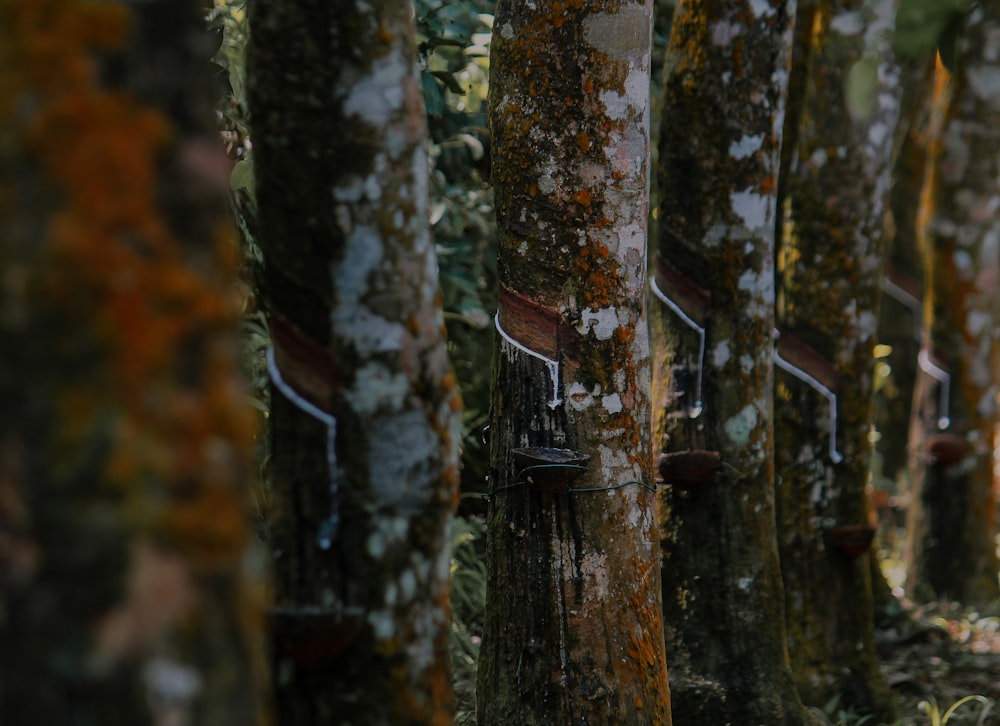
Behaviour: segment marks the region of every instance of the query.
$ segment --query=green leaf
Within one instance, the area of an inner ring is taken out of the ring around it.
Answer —
[[[232,190],[246,189],[251,198],[255,198],[255,193],[252,158],[249,155],[235,164],[231,173],[230,180],[230,186]]]
[[[465,95],[465,92],[452,73],[444,71],[431,71],[431,75],[442,81],[448,90],[458,95]]]
[[[896,18],[896,28],[893,40],[893,49],[896,54],[903,57],[918,57],[940,46],[943,38],[950,25],[956,22],[956,16],[959,23],[964,12],[972,4],[973,0],[900,0]]]
[[[431,116],[438,117],[442,115],[445,107],[445,102],[443,93],[439,85],[433,76],[427,73],[423,73],[421,78],[427,114]]]
[[[871,56],[860,58],[853,64],[849,71],[845,80],[845,98],[848,110],[852,118],[858,121],[868,119],[874,111],[876,103],[879,62],[878,58]]]

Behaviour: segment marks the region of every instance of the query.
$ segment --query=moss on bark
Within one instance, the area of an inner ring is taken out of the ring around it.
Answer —
[[[651,2],[600,2],[593,0],[541,3],[513,0],[497,4],[491,66],[491,148],[499,227],[500,323],[506,337],[499,339],[493,396],[488,562],[489,591],[478,685],[480,723],[670,723],[670,708],[664,657],[649,426],[648,344],[643,300],[648,199],[648,142]],[[590,458],[583,476],[555,491],[540,491],[528,480],[537,475],[516,452],[526,446],[576,450]],[[549,358],[548,365],[528,350]]]

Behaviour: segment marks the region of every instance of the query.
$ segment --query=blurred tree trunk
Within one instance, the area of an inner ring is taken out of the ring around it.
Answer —
[[[589,0],[550,4],[519,0],[500,0],[494,24],[491,89],[492,160],[499,229],[500,306],[496,325],[502,331],[495,360],[488,554],[489,588],[478,680],[478,717],[482,724],[670,723],[670,712],[661,617],[657,523],[649,433],[648,340],[643,300],[647,241],[651,1],[611,3]]]
[[[252,6],[248,69],[258,215],[258,239],[265,255],[264,285],[273,342],[270,354],[273,506],[269,532],[276,574],[271,626],[278,719],[281,724],[384,723],[445,723],[454,709],[450,690],[448,593],[450,525],[457,494],[460,401],[445,347],[434,250],[429,232],[425,115],[416,71],[412,4],[401,0],[370,5],[351,2],[257,0]]]
[[[890,378],[876,395],[875,424],[880,436],[875,447],[881,457],[881,475],[893,483],[893,493],[905,495],[908,458],[907,440],[922,328],[922,260],[917,241],[918,210],[924,179],[928,142],[930,107],[933,96],[934,63],[932,57],[903,63],[901,109],[896,141],[898,152],[895,159],[889,201],[893,225],[887,246],[883,282],[884,294],[880,312],[878,341],[892,349],[885,361],[891,366]]]
[[[212,42],[204,31],[200,3],[158,0],[142,3],[41,0],[31,3],[1,0],[0,15],[0,391],[5,409],[0,428],[0,722],[6,725],[200,723],[243,725],[259,722],[263,653],[253,636],[257,613],[243,579],[253,418],[240,377],[235,243],[224,213],[229,168],[213,125]]]
[[[664,450],[660,470],[666,485],[663,497],[663,594],[673,710],[679,724],[800,724],[809,719],[797,695],[788,666],[782,590],[775,529],[772,416],[774,300],[773,267],[776,185],[795,3],[713,0],[680,2],[672,29],[660,145],[659,259],[656,268],[653,328],[667,348],[654,364],[655,442]]]
[[[943,119],[929,155],[930,168],[922,200],[920,235],[924,254],[926,295],[921,373],[915,395],[910,447],[918,456],[914,461],[907,544],[908,588],[919,597],[944,597],[980,604],[998,597],[995,543],[997,498],[994,480],[998,358],[997,335],[997,290],[1000,249],[996,231],[997,181],[1000,171],[1000,101],[985,80],[1000,74],[1000,1],[985,2],[969,15],[959,39],[958,65],[949,81],[942,66],[935,96]]]
[[[780,371],[777,375],[775,433],[779,542],[791,663],[798,690],[805,704],[821,707],[839,694],[842,704],[885,721],[893,721],[895,706],[875,655],[870,550],[874,530],[870,525],[866,494],[871,452],[869,433],[872,407],[874,357],[880,293],[885,215],[894,133],[899,111],[899,67],[886,57],[895,8],[889,0],[820,0],[813,23],[813,48],[796,150],[785,186],[785,235],[780,244],[778,308]],[[871,96],[857,92],[871,83]]]

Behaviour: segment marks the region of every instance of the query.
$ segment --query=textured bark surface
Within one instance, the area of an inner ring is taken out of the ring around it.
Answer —
[[[884,207],[890,177],[892,144],[899,108],[897,67],[888,61],[878,65],[875,93],[868,108],[851,107],[844,78],[851,70],[864,72],[864,56],[886,55],[894,10],[890,1],[821,0],[812,19],[813,47],[797,146],[785,188],[785,234],[780,243],[778,307],[779,353],[801,371],[776,373],[775,428],[779,542],[791,663],[798,690],[805,704],[821,707],[839,694],[842,704],[883,721],[893,721],[895,704],[879,668],[874,646],[870,548],[850,540],[869,526],[866,490],[871,454],[869,426],[872,405],[874,357],[882,271]],[[836,396],[833,402],[802,380],[802,372],[822,383]]]
[[[656,301],[651,320],[667,350],[654,361],[655,443],[679,464],[664,473],[663,520],[663,595],[673,710],[678,723],[716,724],[735,723],[799,724],[808,719],[794,688],[786,648],[783,598],[775,532],[772,418],[774,298],[773,266],[776,186],[795,3],[697,0],[679,3],[670,41],[658,176],[660,190],[658,288],[685,313],[688,323],[665,302]],[[713,462],[717,455],[720,465],[684,472],[683,461]],[[704,356],[699,370],[701,341],[696,328],[704,330]]]
[[[500,0],[494,24],[491,88],[492,161],[499,227],[500,328],[492,406],[491,498],[488,549],[489,590],[477,689],[480,724],[670,723],[670,712],[661,618],[657,522],[650,449],[648,343],[643,299],[647,240],[649,95],[651,2],[572,1],[555,3]],[[585,470],[556,467],[532,468],[516,451],[527,447],[572,450],[590,457]],[[554,491],[540,491],[542,478],[550,478]],[[583,474],[569,484],[560,478],[568,473]]]
[[[261,0],[253,4],[248,66],[258,212],[258,238],[265,255],[264,281],[273,341],[271,544],[275,570],[271,627],[278,717],[281,724],[368,723],[448,723],[452,713],[447,645],[450,521],[457,493],[460,402],[443,338],[434,249],[429,235],[425,116],[416,72],[412,4],[401,0],[370,5],[352,1],[291,3]]]
[[[885,361],[891,366],[891,380],[877,393],[874,423],[880,434],[875,449],[881,456],[881,474],[895,483],[895,493],[904,495],[908,488],[909,454],[907,444],[912,402],[922,330],[923,306],[923,285],[922,256],[919,250],[917,230],[921,192],[924,182],[934,75],[933,57],[904,63],[901,67],[902,92],[900,116],[896,140],[898,146],[889,198],[893,227],[887,246],[884,270],[884,293],[880,313],[878,340],[892,349]]]
[[[910,446],[919,458],[914,459],[907,546],[908,588],[918,595],[948,597],[972,603],[988,602],[998,596],[995,544],[997,496],[994,481],[994,451],[997,420],[997,290],[1000,250],[995,227],[995,210],[1000,202],[995,182],[1000,172],[1000,102],[990,83],[1000,74],[1000,44],[999,3],[987,2],[972,12],[960,40],[958,68],[950,81],[942,78],[937,85],[943,124],[929,154],[930,169],[923,196],[920,235],[925,258],[925,307],[923,352],[928,359],[949,375],[949,400],[942,400],[940,384],[924,371],[916,388]]]
[[[235,242],[225,218],[228,166],[213,125],[212,44],[203,29],[200,3],[168,0],[141,3],[46,0],[29,3],[5,0],[0,5],[0,394],[5,402],[0,432],[0,720],[4,724],[257,723],[261,654],[246,634],[255,616],[241,579],[247,542],[247,495],[252,418],[240,377]]]

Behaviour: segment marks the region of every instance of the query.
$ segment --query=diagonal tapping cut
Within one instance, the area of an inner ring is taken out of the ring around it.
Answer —
[[[838,402],[835,390],[839,381],[839,375],[834,366],[820,356],[817,352],[789,332],[774,330],[776,340],[773,355],[775,365],[812,388],[825,397],[829,405],[829,434],[828,457],[835,464],[841,463],[844,457],[837,448],[838,420]]]
[[[650,283],[653,294],[680,318],[684,323],[697,332],[699,339],[695,394],[695,401],[687,410],[688,418],[697,418],[704,412],[703,385],[703,376],[706,340],[706,334],[704,325],[710,294],[696,285],[658,257],[656,261],[656,272]],[[674,295],[676,300],[667,295],[666,290],[670,290]]]
[[[276,389],[295,406],[326,426],[326,455],[328,470],[328,486],[330,501],[330,511],[328,516],[319,526],[316,538],[317,544],[322,550],[330,549],[338,533],[340,524],[339,479],[336,449],[336,418],[309,398],[329,399],[338,386],[334,362],[327,351],[308,339],[280,316],[272,313],[270,322],[274,344],[267,348],[266,360],[269,376]],[[292,370],[296,371],[296,381],[302,380],[303,395],[285,379],[277,362],[276,349],[281,349],[283,360],[287,360]]]
[[[924,347],[918,354],[918,363],[921,370],[939,383],[939,408],[937,426],[939,430],[946,430],[951,424],[949,413],[950,399],[950,388],[951,374],[933,361],[930,352]]]
[[[923,307],[919,282],[889,267],[881,280],[881,288],[887,295],[910,310],[913,317],[914,339],[920,341],[922,334],[922,321]]]
[[[506,343],[516,349],[545,363],[552,387],[552,393],[547,404],[553,410],[562,405],[560,374],[564,363],[578,358],[581,348],[580,335],[565,322],[559,312],[544,306],[501,284],[498,295],[498,310],[494,320],[496,329]]]

